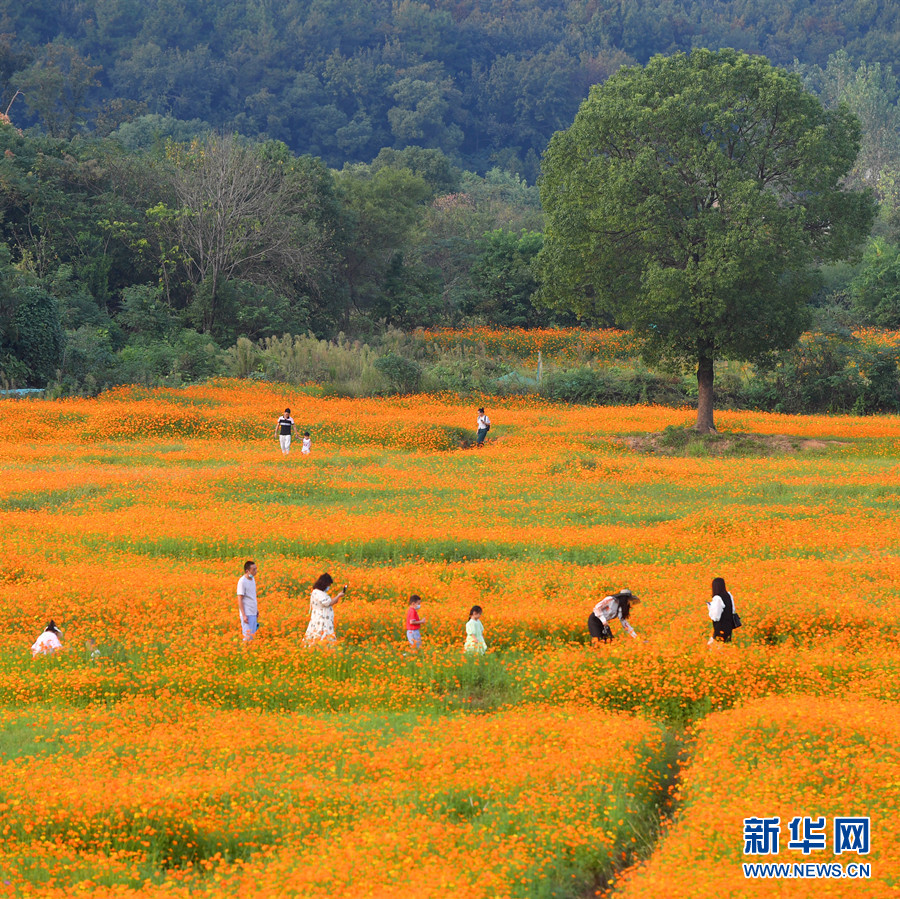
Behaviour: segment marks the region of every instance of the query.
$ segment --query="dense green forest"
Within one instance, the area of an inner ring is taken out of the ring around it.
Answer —
[[[533,261],[541,249],[544,223],[536,182],[542,155],[553,132],[569,126],[589,87],[626,65],[683,47],[728,45],[763,54],[795,71],[828,108],[846,103],[862,123],[863,141],[850,185],[874,190],[882,210],[864,257],[822,268],[816,322],[826,328],[900,327],[900,86],[891,65],[900,37],[900,6],[885,2],[642,2],[414,2],[235,4],[49,2],[3,6],[0,46],[4,118],[0,125],[0,386],[51,386],[54,391],[92,392],[117,383],[175,383],[246,369],[246,340],[261,353],[268,339],[286,334],[359,340],[391,356],[395,329],[467,324],[526,327],[575,324],[575,318],[538,307]]]
[[[534,181],[541,155],[554,131],[569,126],[590,85],[605,79],[623,63],[645,63],[651,55],[698,47],[729,47],[765,55],[775,64],[826,66],[829,55],[844,49],[855,63],[890,65],[900,54],[900,6],[890,0],[504,0],[304,0],[217,2],[198,0],[38,0],[29,4],[1,2],[0,74],[5,108],[17,89],[26,96],[13,107],[17,124],[41,124],[53,137],[116,131],[128,147],[144,146],[159,135],[183,138],[205,126],[283,142],[295,153],[320,156],[329,166],[371,161],[384,146],[400,149],[408,145],[439,148],[463,168],[483,172],[496,165]]]

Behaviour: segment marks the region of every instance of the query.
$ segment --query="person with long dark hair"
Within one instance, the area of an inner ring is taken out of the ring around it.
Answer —
[[[608,595],[596,604],[588,619],[588,629],[593,643],[612,641],[613,635],[608,622],[616,618],[620,620],[622,628],[634,638],[638,636],[629,621],[631,608],[641,600],[628,589],[624,588],[615,593]]]
[[[330,574],[325,571],[314,583],[310,599],[310,621],[305,636],[306,641],[317,641],[321,640],[332,641],[336,639],[334,624],[334,607],[346,594],[350,584],[345,584],[340,592],[335,597],[331,597],[327,591],[334,582]]]
[[[717,577],[712,580],[712,598],[707,603],[709,617],[713,623],[713,633],[707,644],[711,645],[717,641],[729,643],[732,639],[735,612],[733,595],[726,589],[724,578]]]

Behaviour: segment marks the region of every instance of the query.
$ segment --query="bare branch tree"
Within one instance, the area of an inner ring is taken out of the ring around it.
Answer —
[[[205,284],[209,299],[202,325],[207,331],[214,325],[217,313],[217,294],[225,282],[238,278],[281,291],[288,290],[293,280],[311,269],[326,239],[311,222],[308,193],[292,174],[291,164],[265,159],[258,149],[228,135],[212,135],[201,141],[170,147],[174,193],[180,208],[158,218],[161,227],[166,228],[171,245],[177,248],[190,282],[196,286]]]

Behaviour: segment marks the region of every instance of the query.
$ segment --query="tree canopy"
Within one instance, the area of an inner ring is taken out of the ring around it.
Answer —
[[[841,182],[854,165],[860,145],[860,124],[844,105],[827,111],[795,75],[772,66],[767,60],[731,50],[700,50],[652,59],[645,67],[625,67],[603,84],[593,87],[570,128],[554,135],[544,159],[540,192],[548,220],[540,262],[546,303],[588,318],[609,317],[646,337],[647,356],[698,365],[698,430],[713,429],[713,363],[720,358],[756,360],[796,342],[806,321],[806,306],[814,287],[813,263],[843,258],[870,232],[876,206],[870,192],[845,190]]]
[[[512,3],[495,0],[284,0],[269,4],[237,0],[212,3],[115,0],[90,4],[48,0],[18,3],[1,0],[0,69],[4,111],[17,88],[26,95],[13,106],[16,125],[40,123],[51,136],[117,131],[124,122],[123,138],[130,142],[170,136],[183,141],[208,128],[285,142],[295,153],[319,155],[331,166],[371,161],[382,147],[439,147],[464,167],[481,172],[495,165],[533,180],[550,135],[570,122],[590,85],[606,78],[622,64],[644,63],[655,54],[726,45],[767,56],[779,64],[825,65],[828,55],[842,49],[856,62],[891,65],[900,52],[900,5],[879,0],[522,0]]]

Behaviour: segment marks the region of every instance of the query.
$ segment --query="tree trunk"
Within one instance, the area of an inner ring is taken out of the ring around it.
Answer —
[[[709,433],[715,431],[713,414],[714,410],[714,370],[712,356],[699,355],[697,372],[698,390],[698,404],[696,430],[701,433]]]

